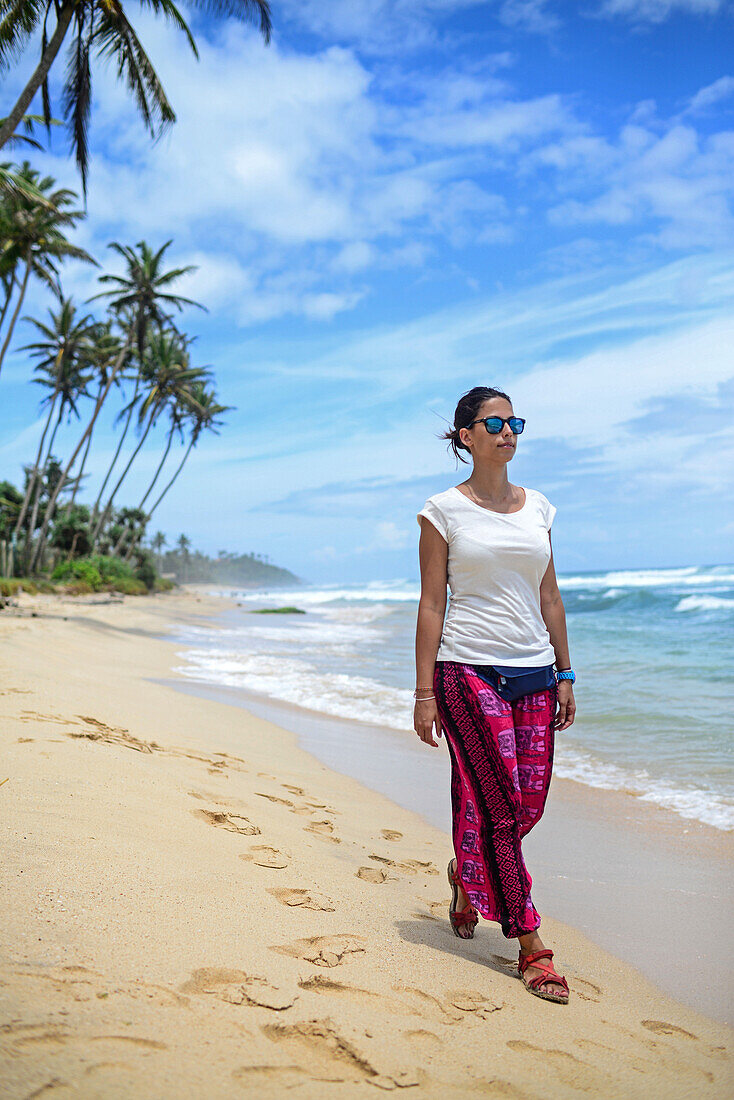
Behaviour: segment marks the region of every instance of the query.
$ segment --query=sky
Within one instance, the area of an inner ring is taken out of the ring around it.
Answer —
[[[197,265],[175,288],[208,308],[184,310],[177,324],[193,337],[192,362],[212,369],[219,402],[231,407],[218,434],[206,433],[150,524],[173,543],[182,532],[202,551],[258,552],[314,584],[418,578],[418,512],[427,497],[467,478],[440,438],[462,393],[479,384],[506,391],[527,424],[507,473],[512,483],[541,490],[558,509],[552,533],[556,572],[714,564],[734,561],[734,4],[729,0],[498,0],[275,0],[269,47],[252,26],[183,8],[200,50],[197,62],[181,32],[131,3],[126,9],[177,113],[176,125],[153,143],[115,71],[96,60],[87,216],[71,234],[108,272],[121,270],[109,242],[164,244],[170,266]],[[0,476],[19,483],[44,423],[28,352],[13,351],[0,373]],[[96,428],[84,498],[93,499],[116,446],[121,395]],[[167,423],[162,420],[141,452],[118,503],[136,505],[162,453]],[[82,195],[64,133],[56,131],[49,150],[27,154],[35,167]],[[75,261],[62,267],[63,292],[99,317],[97,270]],[[34,42],[4,79],[3,103],[13,102],[39,56]],[[22,315],[42,318],[54,301],[41,286],[32,286]],[[73,420],[58,435],[58,454],[68,453],[85,423]],[[20,323],[15,349],[34,338],[31,324]],[[51,91],[58,118],[61,108],[58,60]]]

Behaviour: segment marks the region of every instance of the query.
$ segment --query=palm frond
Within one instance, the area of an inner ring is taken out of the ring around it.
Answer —
[[[70,46],[66,81],[63,94],[63,108],[70,130],[72,145],[82,181],[82,189],[85,199],[87,194],[88,146],[87,134],[91,107],[91,76],[89,56],[89,41],[84,35],[84,9],[81,4],[74,15],[78,26],[75,40]]]
[[[272,20],[269,0],[188,0],[193,7],[202,9],[209,14],[219,17],[232,17],[246,22],[257,23],[266,45],[270,43],[272,31]],[[155,6],[154,0],[148,0],[151,7]]]

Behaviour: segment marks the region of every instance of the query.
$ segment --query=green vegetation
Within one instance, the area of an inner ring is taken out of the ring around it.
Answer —
[[[251,612],[254,614],[305,614],[307,613],[303,610],[294,606],[283,606],[285,607],[273,608],[268,608],[256,609]]]
[[[194,364],[190,349],[195,339],[173,323],[186,307],[206,308],[176,292],[178,282],[196,269],[193,265],[170,267],[166,254],[172,240],[157,246],[111,242],[115,271],[99,273],[100,290],[81,304],[63,293],[59,271],[70,258],[100,269],[99,261],[67,237],[87,216],[77,205],[78,196],[25,162],[0,164],[0,369],[20,330],[32,341],[12,350],[26,352],[41,396],[42,426],[18,486],[0,476],[0,578],[1,594],[41,590],[152,592],[177,580],[249,584],[293,583],[296,578],[256,555],[225,554],[214,560],[190,550],[190,540],[182,533],[174,549],[163,553],[167,538],[159,531],[146,546],[148,524],[206,432],[218,432],[220,417],[232,408],[218,403],[210,369]],[[92,108],[92,78],[97,64],[112,61],[154,138],[176,119],[173,109],[121,3],[113,9],[99,0],[21,0],[4,6],[0,40],[0,73],[19,62],[26,47],[40,44],[40,59],[6,118],[0,118],[0,148],[42,149],[33,128],[63,125],[51,116],[49,72],[62,61],[61,46],[68,45],[62,102],[69,140],[79,168],[86,207],[89,154],[87,134]],[[256,21],[267,44],[272,22],[268,0],[209,0],[208,16]],[[103,412],[119,429],[114,453],[100,472],[101,482],[93,502],[81,499],[95,456],[96,434]],[[140,498],[122,502],[131,469],[136,472],[153,450],[152,473]],[[21,316],[28,289],[36,283],[52,295],[44,317]],[[174,3],[152,2],[153,9],[181,31],[198,58],[194,37]],[[59,447],[59,428],[78,421],[76,439]],[[40,92],[42,114],[28,113]],[[100,313],[86,312],[92,302]]]

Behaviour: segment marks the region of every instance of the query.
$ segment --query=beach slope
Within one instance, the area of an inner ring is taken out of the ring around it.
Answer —
[[[553,1100],[557,1097],[722,1098],[732,1095],[732,1031],[663,995],[632,968],[548,915],[542,931],[571,987],[571,1001],[564,1007],[532,997],[515,976],[515,944],[484,923],[471,943],[454,938],[447,921],[449,837],[416,815],[325,766],[298,747],[295,735],[240,708],[184,694],[153,681],[172,675],[176,646],[160,637],[171,623],[210,620],[223,603],[186,590],[148,598],[106,602],[24,596],[18,614],[0,617],[2,766],[0,792],[2,953],[0,957],[1,1094],[5,1097],[185,1098],[371,1096],[375,1089],[443,1100],[449,1095]]]

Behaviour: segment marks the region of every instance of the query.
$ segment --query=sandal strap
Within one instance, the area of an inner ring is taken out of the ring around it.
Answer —
[[[520,975],[523,975],[528,966],[532,966],[541,971],[542,973],[535,975],[526,982],[528,988],[537,990],[544,985],[554,983],[562,986],[567,994],[569,990],[568,985],[564,976],[558,974],[552,964],[542,964],[537,961],[542,958],[552,958],[554,953],[549,949],[545,949],[526,955],[520,953],[519,966]]]
[[[453,926],[457,926],[469,923],[477,924],[478,916],[476,911],[471,905],[467,905],[463,910],[450,912],[450,918]]]
[[[562,976],[549,969],[543,968],[546,972],[540,975],[536,975],[526,983],[529,988],[536,989],[548,984],[557,984],[563,987],[567,994],[569,991],[566,979]]]
[[[524,954],[521,950],[519,956],[518,965],[521,975],[528,966],[535,964],[536,960],[547,957],[552,959],[554,954],[552,950],[547,948],[528,954]]]

